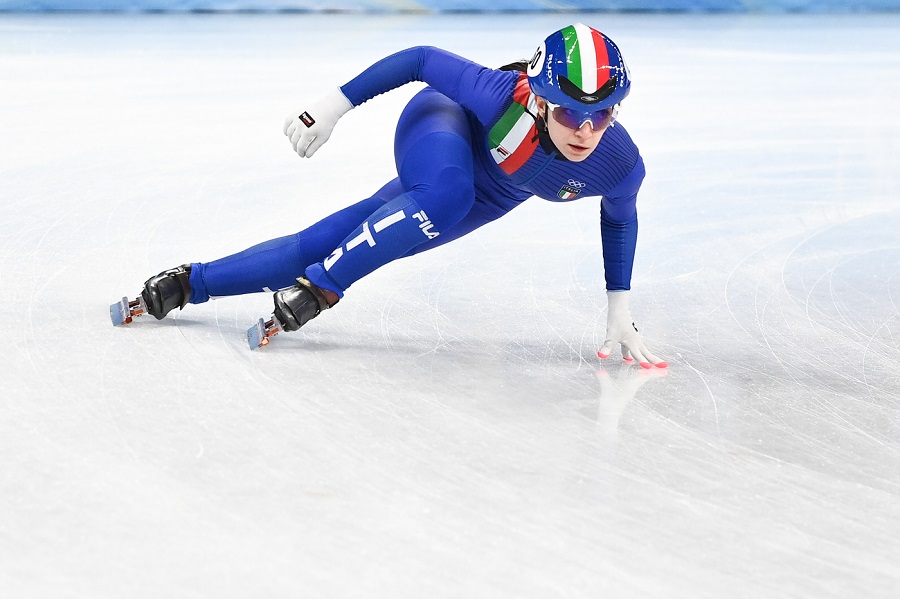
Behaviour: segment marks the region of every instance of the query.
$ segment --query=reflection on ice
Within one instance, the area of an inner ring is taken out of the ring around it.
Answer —
[[[614,456],[618,443],[619,423],[623,413],[634,398],[640,388],[652,380],[662,378],[668,375],[668,371],[664,369],[653,369],[649,370],[627,365],[621,365],[617,368],[613,368],[613,375],[607,369],[602,367],[595,372],[600,388],[600,396],[596,413],[596,429],[603,452],[610,457]]]

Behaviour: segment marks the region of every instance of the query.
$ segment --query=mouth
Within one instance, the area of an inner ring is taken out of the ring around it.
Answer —
[[[581,153],[585,152],[589,150],[589,147],[575,144],[568,144],[568,146],[573,152],[577,153]]]

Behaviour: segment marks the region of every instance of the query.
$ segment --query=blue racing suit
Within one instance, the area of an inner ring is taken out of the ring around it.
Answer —
[[[354,106],[412,81],[428,83],[404,108],[395,131],[395,159],[398,175],[371,197],[343,209],[296,234],[267,241],[217,261],[191,264],[191,303],[205,302],[212,296],[223,296],[290,287],[300,275],[340,295],[354,282],[392,260],[424,251],[462,236],[503,215],[533,195],[552,201],[569,201],[589,196],[602,196],[600,215],[604,264],[607,290],[629,290],[637,235],[636,196],[645,174],[642,158],[624,127],[618,123],[607,129],[595,151],[582,162],[567,161],[551,143],[523,71],[490,69],[434,47],[413,47],[383,59],[340,88]]]

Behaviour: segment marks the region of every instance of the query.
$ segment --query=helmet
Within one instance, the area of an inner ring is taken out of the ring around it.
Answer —
[[[580,22],[551,34],[538,48],[527,68],[528,80],[533,93],[544,98],[554,104],[579,111],[596,111],[616,105],[628,95],[630,88],[629,72],[617,46],[602,33]]]

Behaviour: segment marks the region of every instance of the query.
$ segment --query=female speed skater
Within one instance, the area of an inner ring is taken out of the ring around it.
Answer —
[[[349,82],[286,118],[283,130],[299,157],[310,158],[328,139],[339,119],[347,112],[378,95],[417,80],[429,85],[408,102],[397,123],[394,148],[397,176],[369,198],[338,211],[299,233],[264,242],[233,255],[207,263],[192,263],[164,271],[146,281],[141,295],[149,313],[159,320],[172,310],[218,297],[274,290],[274,317],[283,330],[296,331],[323,310],[333,307],[353,283],[395,259],[423,252],[460,237],[500,217],[534,195],[550,201],[568,201],[590,196],[602,196],[600,218],[608,307],[606,339],[598,355],[605,359],[619,343],[624,358],[648,368],[668,366],[647,350],[629,311],[629,294],[638,226],[635,200],[646,171],[637,148],[622,125],[616,122],[619,105],[630,92],[629,72],[617,46],[601,32],[580,23],[554,32],[541,43],[532,59],[494,70],[434,47],[412,47],[380,60]]]

